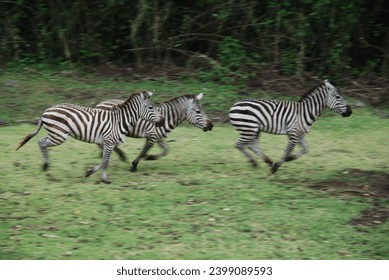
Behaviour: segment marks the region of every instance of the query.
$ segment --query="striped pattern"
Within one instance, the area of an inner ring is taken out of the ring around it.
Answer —
[[[102,163],[87,171],[86,176],[89,176],[100,169],[102,169],[102,182],[109,183],[106,173],[108,167],[111,154],[113,149],[124,141],[125,135],[130,129],[136,123],[138,119],[142,118],[153,123],[159,122],[162,120],[154,109],[150,99],[152,92],[140,91],[133,94],[126,100],[120,103],[108,110],[104,110],[96,108],[91,108],[70,104],[61,104],[48,108],[43,114],[40,119],[36,130],[24,138],[17,148],[18,149],[26,143],[39,132],[40,128],[44,126],[48,133],[48,136],[43,138],[38,142],[43,156],[44,162],[43,167],[46,171],[49,165],[47,148],[56,146],[64,143],[69,135],[74,138],[80,141],[99,144],[103,149],[103,154]]]
[[[136,171],[139,161],[143,158],[150,160],[155,160],[168,154],[169,149],[165,142],[168,134],[184,121],[188,121],[191,124],[205,131],[209,131],[212,130],[213,125],[199,103],[203,96],[203,94],[201,93],[197,95],[186,95],[180,96],[160,104],[156,106],[156,109],[160,115],[164,118],[163,126],[157,127],[154,124],[143,119],[139,119],[127,134],[128,137],[141,138],[146,138],[145,144],[140,153],[132,163],[132,171]],[[122,101],[113,99],[105,101],[97,105],[96,108],[109,110],[109,109]],[[156,141],[163,150],[160,154],[147,156],[147,152],[151,149]],[[124,153],[117,146],[115,150],[122,159],[126,159]]]
[[[52,142],[56,144],[62,143],[69,135],[74,138],[81,141],[101,143],[106,130],[111,130],[110,121],[112,116],[109,112],[102,110],[98,110],[86,107],[79,106],[71,104],[60,104],[47,109],[43,114],[41,118],[46,129],[52,137]],[[124,131],[116,131],[120,133]]]
[[[231,107],[229,116],[231,124],[235,127],[240,134],[240,138],[235,145],[251,162],[254,166],[258,165],[255,159],[246,147],[265,162],[270,165],[273,174],[276,172],[283,162],[294,160],[298,158],[308,151],[308,147],[304,137],[310,130],[312,125],[317,119],[325,108],[328,108],[347,117],[351,115],[352,111],[340,95],[338,91],[332,84],[325,80],[324,83],[312,89],[302,96],[298,102],[292,101],[249,99],[240,101]],[[274,164],[259,148],[259,140],[260,132],[265,132],[275,134],[287,134],[289,139],[284,155],[279,161]],[[293,156],[292,152],[297,144],[301,145],[302,150]]]

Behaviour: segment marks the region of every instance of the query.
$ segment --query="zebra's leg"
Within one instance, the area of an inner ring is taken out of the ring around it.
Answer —
[[[103,164],[100,164],[92,168],[87,170],[85,174],[85,177],[89,177],[91,175],[101,169],[102,165]]]
[[[297,159],[298,158],[307,153],[308,153],[308,145],[304,138],[302,138],[299,143],[302,148],[299,152],[295,155],[293,160]]]
[[[56,134],[52,136],[49,132],[49,136],[43,138],[38,141],[38,145],[39,145],[43,158],[43,162],[42,169],[45,171],[49,168],[48,147],[52,147],[57,146],[61,144],[66,141],[67,134],[64,139],[62,136]]]
[[[246,147],[252,145],[252,140],[248,141],[246,140],[240,139],[236,142],[235,147],[243,153],[249,160],[253,166],[253,167],[257,167],[258,165],[257,161],[256,160],[246,149]]]
[[[117,146],[115,146],[114,150],[119,157],[120,160],[126,162],[127,162],[127,158],[124,152]]]
[[[302,148],[298,153],[294,155],[290,154],[289,156],[285,158],[285,161],[290,161],[295,160],[299,158],[304,154],[308,152],[308,146],[306,141],[303,138],[299,140],[298,144],[300,144]]]
[[[292,155],[292,152],[297,143],[301,143],[301,140],[297,137],[293,135],[289,135],[289,139],[288,142],[284,155],[279,161],[274,164],[273,165],[271,171],[274,174],[283,163],[287,161],[291,161],[296,159],[297,158],[296,155]]]
[[[110,159],[114,147],[115,146],[109,143],[103,143],[103,151],[102,162],[94,167],[86,171],[85,176],[86,177],[88,177],[99,170],[102,169],[102,174],[101,181],[104,183],[109,184],[112,182],[108,180],[106,171],[109,165]]]
[[[147,153],[153,146],[156,140],[156,138],[154,137],[147,137],[146,140],[145,144],[140,153],[137,157],[132,163],[132,166],[131,170],[132,172],[136,172],[137,171],[137,167],[140,160],[145,157]]]
[[[259,141],[258,139],[254,139],[256,140],[254,141],[248,146],[250,150],[251,150],[260,158],[271,167],[273,167],[273,161],[260,150],[259,145]]]
[[[127,160],[125,153],[117,146],[115,146],[114,150],[117,154],[118,155],[120,160],[126,162]],[[95,144],[101,149],[101,153],[100,157],[104,156],[103,155],[102,150],[103,150],[103,146],[104,145],[96,143],[98,144]]]
[[[163,151],[161,153],[154,155],[150,155],[145,158],[147,160],[157,160],[162,157],[167,155],[169,152],[169,148],[165,142],[164,143],[164,139],[158,139],[157,141],[158,145],[162,148]]]
[[[105,144],[104,147],[103,151],[102,168],[102,174],[101,181],[104,183],[109,184],[112,182],[108,180],[107,173],[106,169],[107,170],[109,165],[112,152],[115,146],[111,144]]]

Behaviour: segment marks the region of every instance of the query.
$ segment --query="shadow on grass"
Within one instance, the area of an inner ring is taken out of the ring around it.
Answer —
[[[343,197],[352,196],[360,196],[372,199],[368,202],[372,207],[365,209],[356,217],[350,220],[350,224],[357,226],[376,226],[385,222],[389,217],[389,207],[385,207],[384,204],[389,201],[389,173],[377,171],[367,171],[356,169],[342,170],[336,177],[336,179],[328,180],[310,185],[309,188],[327,193],[331,196]]]

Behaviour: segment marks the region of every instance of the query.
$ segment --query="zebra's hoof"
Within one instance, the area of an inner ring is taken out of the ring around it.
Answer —
[[[44,163],[42,166],[42,170],[45,171],[47,171],[49,167],[49,164],[48,163]]]
[[[85,172],[85,177],[89,177],[92,173],[93,175],[93,169],[90,169]]]
[[[147,160],[156,160],[159,158],[155,155],[149,155],[144,159]]]
[[[127,162],[127,160],[126,156],[119,156],[119,159],[124,162]]]
[[[266,156],[264,160],[266,164],[267,163],[272,169],[274,163],[273,162],[272,160],[271,160],[267,157]]]
[[[276,173],[278,169],[281,165],[281,164],[277,162],[277,163],[274,164],[271,169],[271,173],[274,174]]]
[[[290,156],[286,157],[285,161],[292,161],[298,158],[294,155],[288,155]]]
[[[138,160],[138,163],[135,159],[132,163],[132,166],[130,170],[132,172],[136,172],[137,170],[137,166],[139,162]]]
[[[109,180],[107,179],[101,179],[101,183],[102,182],[106,184],[110,184],[113,183]]]
[[[125,154],[120,150],[121,151],[117,151],[117,154],[120,160],[124,162],[127,162],[127,158]]]

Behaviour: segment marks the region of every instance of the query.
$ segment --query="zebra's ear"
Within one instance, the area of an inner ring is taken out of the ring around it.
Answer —
[[[328,90],[335,88],[334,85],[331,84],[328,80],[329,79],[325,79],[324,82],[324,83]]]
[[[199,93],[196,97],[197,100],[201,100],[203,97],[203,93]]]
[[[153,94],[152,92],[148,91],[146,91],[145,95],[145,99],[150,99]]]

